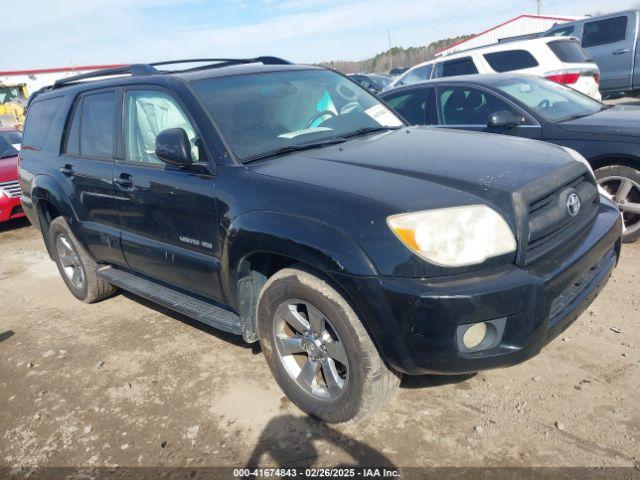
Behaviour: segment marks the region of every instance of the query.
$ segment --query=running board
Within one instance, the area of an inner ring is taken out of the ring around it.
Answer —
[[[239,316],[234,313],[212,304],[177,291],[141,277],[110,266],[97,269],[97,275],[104,280],[124,290],[149,300],[215,328],[241,336],[242,332]]]

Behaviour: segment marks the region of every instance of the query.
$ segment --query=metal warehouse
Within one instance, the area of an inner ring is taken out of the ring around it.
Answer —
[[[521,37],[525,37],[545,31],[558,23],[562,23],[575,20],[580,17],[558,16],[546,16],[525,14],[514,18],[484,31],[465,40],[458,42],[447,48],[439,51],[436,55],[446,55],[473,48],[475,48],[497,43],[505,39]]]

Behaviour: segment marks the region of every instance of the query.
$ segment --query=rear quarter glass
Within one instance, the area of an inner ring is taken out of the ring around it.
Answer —
[[[483,55],[490,67],[495,71],[500,73],[531,68],[539,66],[538,62],[531,53],[525,50],[520,49],[518,50],[510,50],[487,53]]]
[[[594,61],[589,54],[575,41],[571,40],[559,40],[557,41],[549,42],[548,46],[560,61],[564,63],[589,63]]]
[[[64,97],[59,96],[57,97],[49,98],[34,102],[28,109],[26,122],[23,141],[23,146],[38,150],[41,149],[45,142],[55,116],[63,103]]]

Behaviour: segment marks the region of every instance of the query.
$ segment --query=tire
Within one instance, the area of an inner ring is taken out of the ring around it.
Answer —
[[[116,288],[98,277],[96,273],[97,265],[73,233],[63,217],[58,217],[51,222],[48,234],[49,245],[60,274],[71,292],[76,298],[86,303],[94,303],[115,294]]]
[[[400,383],[400,376],[386,366],[359,318],[344,297],[322,279],[306,271],[294,268],[288,268],[279,271],[270,278],[262,288],[258,302],[258,328],[261,345],[267,362],[275,379],[288,398],[304,412],[327,423],[358,422],[372,414],[393,396]],[[308,365],[317,365],[311,386],[303,372],[314,372]],[[301,335],[307,327],[317,333],[319,338]],[[306,326],[297,322],[298,330],[291,326],[300,318],[307,321]],[[324,324],[324,331],[314,328],[319,323]],[[297,352],[290,355],[289,348]],[[298,336],[302,343],[298,347]]]
[[[597,182],[614,197],[614,200],[622,212],[625,225],[625,230],[622,237],[623,242],[628,243],[635,241],[640,237],[640,170],[628,166],[620,165],[611,165],[597,169],[595,172]]]

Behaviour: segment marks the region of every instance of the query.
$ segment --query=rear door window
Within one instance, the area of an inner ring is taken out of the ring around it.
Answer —
[[[548,43],[549,48],[553,51],[560,61],[564,63],[584,63],[593,62],[593,60],[589,54],[579,45],[577,41],[569,40],[560,40],[554,41]]]
[[[466,57],[458,59],[452,60],[439,63],[436,72],[436,77],[448,77],[461,75],[476,74],[478,71],[471,57]]]
[[[505,51],[502,51],[483,54],[485,59],[493,70],[500,73],[536,67],[539,65],[538,63],[531,53],[525,50],[509,50]]]
[[[582,46],[586,48],[615,43],[624,40],[626,36],[628,17],[623,15],[623,16],[616,17],[584,23]]]
[[[28,111],[24,134],[23,145],[39,150],[44,144],[50,129],[53,123],[53,119],[62,105],[64,96],[51,98],[34,102],[29,108]]]
[[[113,158],[115,114],[115,92],[111,91],[85,95],[82,100],[80,128],[80,155],[97,158]]]
[[[411,125],[431,123],[427,121],[427,88],[421,87],[416,87],[409,90],[403,90],[394,94],[384,97],[387,104],[406,119]]]

